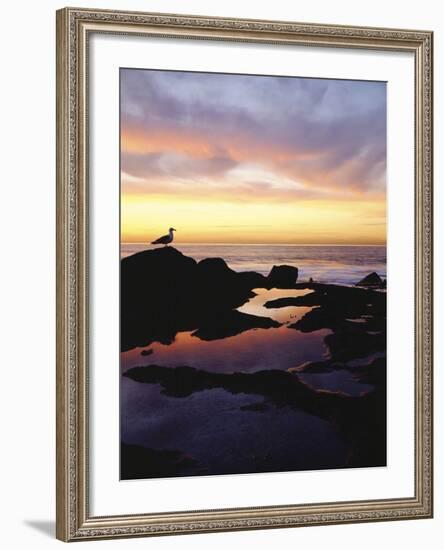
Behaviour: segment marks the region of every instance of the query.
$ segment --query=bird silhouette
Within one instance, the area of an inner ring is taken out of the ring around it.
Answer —
[[[169,233],[166,235],[162,236],[155,240],[150,243],[153,244],[162,244],[166,246],[172,242],[173,242],[174,236],[173,232],[177,230],[171,227],[169,229]]]

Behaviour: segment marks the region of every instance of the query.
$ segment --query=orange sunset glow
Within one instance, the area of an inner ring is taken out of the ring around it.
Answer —
[[[185,243],[386,244],[386,91],[384,83],[370,82],[145,70],[121,69],[121,242],[149,242],[172,226],[177,229],[177,241]]]

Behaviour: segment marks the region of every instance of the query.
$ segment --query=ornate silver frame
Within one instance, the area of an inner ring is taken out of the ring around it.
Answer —
[[[65,8],[57,12],[57,479],[57,538],[64,541],[106,538],[224,531],[357,522],[426,518],[432,517],[432,222],[432,31],[423,31],[309,24],[302,23],[95,10],[89,9]],[[296,44],[334,47],[405,51],[412,52],[415,58],[415,146],[416,327],[415,386],[415,496],[410,498],[254,508],[229,509],[100,517],[91,517],[88,506],[87,309],[87,159],[86,48],[89,34],[94,32],[103,32],[235,41]]]

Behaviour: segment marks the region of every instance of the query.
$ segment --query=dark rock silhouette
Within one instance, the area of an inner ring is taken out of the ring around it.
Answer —
[[[314,307],[298,321],[287,326],[303,332],[310,332],[322,329],[331,329],[334,333],[325,338],[325,342],[332,356],[342,360],[346,357],[350,358],[366,356],[366,354],[384,350],[386,345],[386,295],[373,290],[315,283],[309,285],[314,291],[303,296],[282,298],[265,303],[265,308],[276,308],[290,306],[309,306]]]
[[[155,341],[171,343],[178,331],[190,331],[197,339],[210,340],[232,336],[251,329],[279,327],[279,323],[270,318],[245,314],[236,309],[254,295],[254,288],[295,288],[312,290],[304,296],[280,298],[266,303],[267,308],[302,306],[313,308],[297,321],[286,326],[306,333],[328,328],[324,341],[327,351],[323,360],[297,366],[289,371],[265,370],[250,373],[238,372],[231,373],[213,372],[186,366],[170,367],[153,364],[131,368],[122,375],[139,383],[159,385],[162,393],[170,398],[185,399],[200,391],[221,389],[232,394],[252,395],[254,402],[241,405],[238,413],[244,415],[265,415],[275,407],[305,412],[331,423],[349,450],[346,467],[382,466],[386,464],[386,294],[370,273],[370,283],[350,287],[312,282],[297,283],[298,270],[290,266],[274,266],[267,277],[254,272],[235,272],[220,258],[210,258],[197,262],[172,247],[140,252],[121,261],[122,347],[125,351],[134,346],[146,346]],[[200,475],[207,473],[202,465],[179,450],[157,450],[122,443],[122,479],[184,475]],[[331,373],[332,377],[339,370],[347,370],[356,382],[373,386],[373,390],[366,388],[357,396],[311,388],[301,374]],[[269,464],[262,463],[258,471],[282,471],[287,469],[270,460]],[[256,471],[253,461],[245,471]],[[146,349],[143,355],[149,355],[151,350]]]
[[[370,334],[366,331],[359,328],[354,328],[354,330],[342,330],[333,332],[333,334],[327,335],[324,340],[332,359],[338,361],[346,361],[358,358],[362,358],[379,351],[385,351],[386,347],[386,336],[385,331],[377,334]]]
[[[267,277],[266,277],[261,274],[254,272],[238,272],[237,275],[238,279],[245,285],[250,288],[269,288],[270,282]]]
[[[170,368],[153,364],[147,366],[133,367],[122,375],[136,381],[149,384],[160,384],[163,388],[162,393],[172,397],[186,397],[196,392],[210,389],[221,388],[233,394],[244,393],[264,396],[273,400],[273,402],[288,405],[292,403],[311,412],[322,410],[326,415],[332,404],[336,405],[344,400],[355,399],[346,395],[327,392],[323,393],[316,392],[301,382],[295,374],[286,371],[274,370],[264,370],[251,373],[238,372],[228,373],[211,372],[186,366]]]
[[[284,265],[276,266],[275,264],[272,268],[267,278],[268,279],[269,287],[280,288],[292,288],[297,281],[298,275],[298,269],[292,266]]]
[[[247,314],[234,310],[220,313],[216,316],[202,322],[199,328],[192,334],[203,340],[213,340],[236,335],[251,329],[262,328],[276,328],[280,326],[280,323],[269,318]]]
[[[324,374],[332,372],[336,370],[344,369],[344,363],[336,363],[332,361],[328,360],[329,361],[321,361],[311,362],[305,363],[296,367],[289,369],[290,372],[299,373]]]
[[[385,283],[376,272],[372,272],[357,283],[356,282],[356,286],[368,287],[369,288],[385,288]]]
[[[327,335],[324,339],[331,361],[348,361],[353,359],[365,357],[373,353],[386,351],[386,294],[374,290],[313,283],[311,286],[315,291],[300,297],[290,297],[267,302],[264,307],[284,307],[290,305],[297,305],[316,306],[299,320],[288,326],[304,333],[326,328],[332,330],[332,334]]]
[[[361,288],[342,286],[333,284],[311,283],[297,285],[297,288],[309,288],[314,291],[303,296],[280,298],[275,300],[269,301],[264,304],[266,308],[277,308],[295,305],[306,306],[321,306],[337,311],[340,316],[351,314],[361,315],[372,307],[378,308],[381,312],[385,312],[386,297],[384,293],[377,292],[373,290]]]
[[[267,288],[279,285],[296,280],[297,269],[287,267],[281,272],[279,267],[274,267],[268,278],[253,272],[238,273],[228,267],[222,258],[210,258],[197,262],[193,259],[184,255],[172,246],[140,252],[121,260],[121,347],[124,351],[137,346],[146,346],[155,341],[167,344],[172,342],[178,331],[196,331],[196,336],[211,334],[210,338],[233,334],[252,328],[279,326],[270,320],[259,320],[253,316],[248,320],[246,315],[235,315],[233,311],[255,295],[251,289],[260,287]],[[233,321],[232,330],[223,319]],[[294,274],[289,276],[290,271]]]
[[[146,477],[154,478],[161,477],[169,477],[181,475],[185,475],[192,472],[195,473],[198,463],[192,458],[180,451],[174,450],[157,450],[148,448],[138,445],[132,445],[121,443],[121,479],[138,479]]]
[[[303,296],[282,298],[266,302],[264,306],[268,308],[276,308],[290,306],[316,306],[297,322],[288,326],[291,328],[295,328],[303,332],[310,332],[324,328],[329,328],[333,330],[346,329],[350,331],[358,331],[362,328],[366,330],[385,331],[386,307],[386,294],[368,289],[348,287],[330,284],[313,283],[305,286],[315,290]],[[360,324],[352,322],[359,319]]]
[[[276,308],[290,306],[313,306],[312,310],[307,313],[298,321],[288,326],[304,332],[308,332],[328,328],[336,332],[344,331],[353,335],[364,331],[385,332],[386,328],[386,308],[387,298],[386,294],[374,290],[316,283],[311,283],[309,287],[315,291],[301,296],[282,298],[264,303],[266,308]],[[350,349],[358,349],[358,340],[363,346],[363,351],[367,351],[371,341],[376,345],[375,351],[379,350],[385,343],[384,337],[374,338],[358,335],[354,346],[353,336],[349,337]],[[329,340],[334,346],[334,338]]]
[[[353,377],[358,381],[362,383],[374,385],[378,388],[386,388],[386,362],[385,358],[378,358],[369,364],[356,367],[351,367],[350,369],[353,374]]]

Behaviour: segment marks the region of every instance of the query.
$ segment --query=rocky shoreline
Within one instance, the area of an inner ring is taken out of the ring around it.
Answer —
[[[260,415],[272,407],[300,410],[331,422],[351,449],[345,467],[384,466],[386,462],[386,306],[385,280],[380,282],[373,274],[353,287],[313,282],[298,282],[298,270],[291,266],[274,266],[267,277],[253,272],[235,272],[219,257],[196,262],[171,246],[139,253],[121,260],[121,335],[122,351],[155,343],[171,344],[179,331],[192,331],[193,336],[202,340],[222,339],[255,328],[278,328],[282,324],[270,318],[242,313],[236,309],[253,297],[256,288],[306,289],[310,291],[302,296],[291,296],[265,302],[265,308],[270,309],[298,306],[311,308],[298,321],[285,325],[288,329],[306,333],[329,328],[324,340],[327,352],[324,360],[298,365],[286,371],[264,370],[248,373],[243,372],[221,373],[193,368],[186,365],[171,367],[155,365],[155,355],[152,364],[136,366],[126,371],[124,376],[138,383],[158,385],[162,394],[181,400],[204,390],[221,389],[232,394],[250,394],[262,400],[248,407]],[[137,464],[137,477],[152,477],[164,475],[200,475],[202,466],[194,464],[192,459],[173,454],[169,457],[171,468],[159,466],[156,451],[142,447],[122,445],[122,477],[128,479],[135,476],[131,464]],[[326,374],[340,371],[348,372],[358,383],[369,384],[373,389],[355,397],[344,393],[313,389],[303,381],[303,374]]]
[[[267,277],[255,272],[237,272],[229,268],[222,258],[208,258],[198,262],[184,255],[173,247],[165,247],[140,252],[121,260],[121,351],[146,346],[155,341],[167,344],[172,342],[177,332],[195,330],[198,337],[209,338],[221,338],[239,333],[248,329],[274,327],[278,326],[274,321],[251,315],[242,314],[235,309],[254,296],[253,288],[293,288],[297,281],[298,269],[291,266],[274,266]]]

